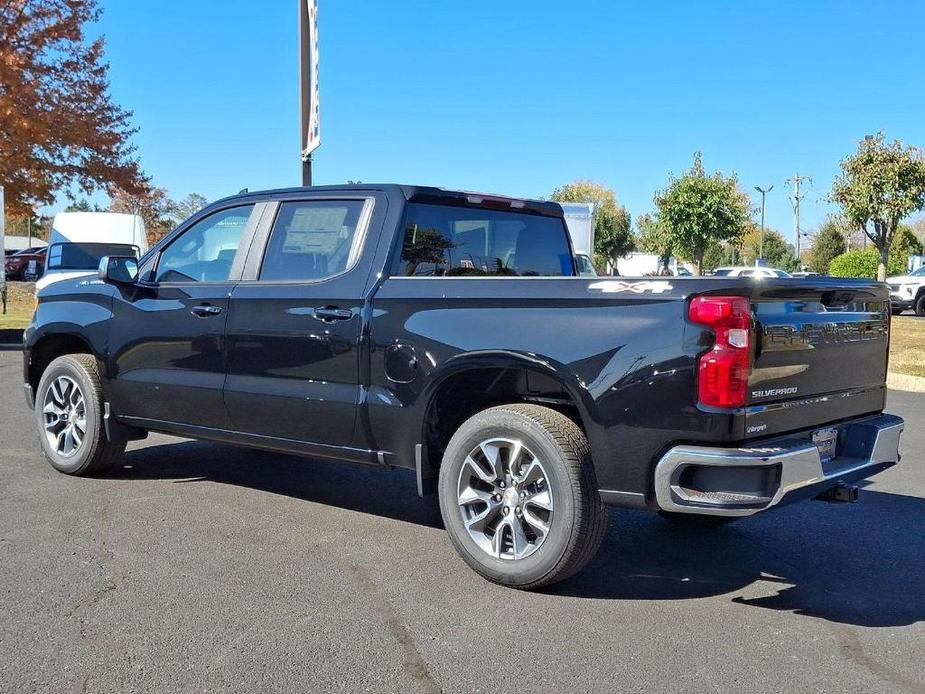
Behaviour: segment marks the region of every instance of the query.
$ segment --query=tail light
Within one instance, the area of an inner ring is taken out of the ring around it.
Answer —
[[[698,375],[698,390],[699,400],[703,405],[724,408],[743,407],[746,402],[750,360],[751,320],[749,299],[739,296],[702,296],[693,298],[688,309],[691,322],[711,328],[716,337],[714,348],[700,357]]]

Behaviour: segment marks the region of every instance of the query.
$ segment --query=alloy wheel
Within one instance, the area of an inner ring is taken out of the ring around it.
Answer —
[[[76,454],[83,442],[87,428],[85,399],[76,381],[67,376],[59,376],[52,381],[46,391],[43,404],[43,414],[45,434],[49,447],[62,457],[69,458]]]
[[[528,557],[542,545],[550,529],[553,512],[553,495],[543,462],[519,440],[494,438],[480,442],[467,456],[460,471],[457,488],[459,509],[465,527],[470,537],[484,552],[497,559],[518,560]]]

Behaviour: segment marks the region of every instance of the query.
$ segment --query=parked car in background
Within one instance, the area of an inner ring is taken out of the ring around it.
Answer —
[[[721,267],[716,269],[713,273],[713,277],[738,277],[769,278],[789,278],[793,276],[783,270],[760,266],[735,266],[733,267]]]
[[[886,281],[890,288],[891,309],[894,315],[910,309],[914,310],[917,316],[925,316],[925,265],[917,270],[907,275],[888,277]]]
[[[47,247],[33,247],[21,251],[15,252],[5,258],[5,267],[6,279],[14,281],[26,279],[26,276],[30,269],[30,261],[34,261],[34,269],[36,276],[41,275],[45,262]]]
[[[819,273],[811,271],[799,271],[790,273],[791,277],[798,278],[818,277],[823,275]]]
[[[579,276],[586,277],[596,277],[600,274],[595,267],[590,257],[584,254],[576,254],[576,263]]]
[[[352,185],[244,193],[212,204],[179,226],[143,257],[106,257],[94,278],[58,281],[40,291],[32,323],[23,334],[24,389],[47,461],[65,475],[92,475],[118,463],[128,441],[154,431],[268,450],[414,470],[419,494],[437,493],[448,538],[468,565],[491,581],[535,589],[569,577],[591,560],[607,530],[605,504],[659,512],[673,524],[716,525],[807,497],[850,501],[858,482],[897,463],[902,419],[885,413],[890,298],[883,283],[846,279],[628,278],[580,277],[559,204],[412,186]],[[842,520],[829,516],[812,532],[825,533]],[[367,542],[377,541],[372,520]]]
[[[100,212],[66,212],[57,214],[54,219],[44,274],[37,283],[37,291],[54,282],[84,275],[92,275],[96,273],[102,257],[109,255],[141,257],[147,250],[147,240],[143,218],[137,215]]]

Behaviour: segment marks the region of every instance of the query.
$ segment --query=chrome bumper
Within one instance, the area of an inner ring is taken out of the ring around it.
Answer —
[[[727,448],[686,445],[673,447],[660,459],[655,468],[654,487],[657,504],[664,511],[710,515],[747,516],[768,509],[784,501],[815,495],[840,484],[857,481],[889,467],[899,461],[898,445],[904,422],[900,417],[885,414],[851,421],[831,427],[838,431],[837,457],[823,462],[810,433],[760,442],[753,447]]]

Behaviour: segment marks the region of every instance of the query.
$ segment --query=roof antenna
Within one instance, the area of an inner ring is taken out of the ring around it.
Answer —
[[[238,192],[238,195],[244,194],[249,192],[248,188],[246,187],[245,187]]]

